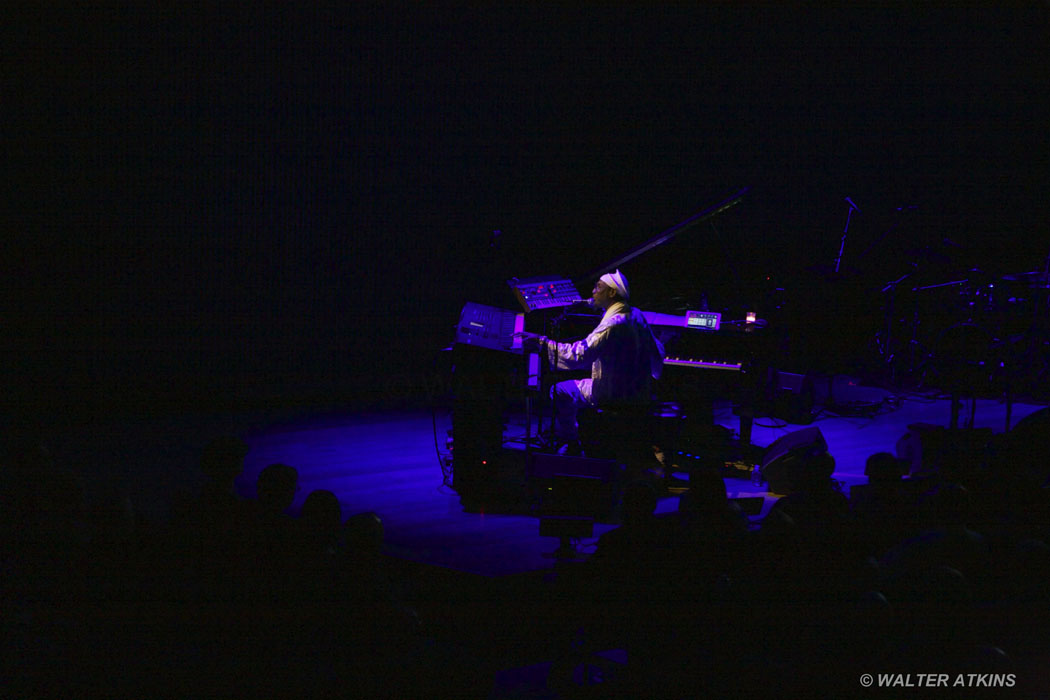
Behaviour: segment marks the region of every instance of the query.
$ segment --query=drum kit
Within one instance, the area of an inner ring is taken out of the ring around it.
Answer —
[[[884,285],[885,324],[877,339],[878,352],[898,380],[910,377],[913,381],[953,391],[962,388],[968,393],[1000,393],[1004,390],[1045,398],[1050,396],[1050,269],[996,275],[976,267],[952,274],[941,264],[928,264],[932,259],[942,264],[944,259],[928,250],[920,250],[911,264],[914,271]]]

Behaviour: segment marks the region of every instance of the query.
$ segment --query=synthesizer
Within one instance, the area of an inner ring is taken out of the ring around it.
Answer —
[[[464,305],[456,331],[456,343],[506,352],[522,354],[522,340],[520,334],[524,329],[524,314],[476,303],[469,302]]]
[[[663,365],[704,370],[745,371],[750,352],[736,344],[726,344],[732,334],[722,329],[720,312],[704,311],[687,311],[684,316],[647,311],[643,311],[647,321],[657,335],[663,339],[667,353]]]
[[[522,280],[515,278],[508,281],[517,299],[526,312],[564,307],[584,301],[571,280],[552,277],[538,277]]]

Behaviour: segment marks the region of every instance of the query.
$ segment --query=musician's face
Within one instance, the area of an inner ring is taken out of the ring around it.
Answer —
[[[616,295],[615,290],[602,281],[598,281],[595,285],[592,291],[592,298],[594,305],[599,308],[606,309],[611,306]]]

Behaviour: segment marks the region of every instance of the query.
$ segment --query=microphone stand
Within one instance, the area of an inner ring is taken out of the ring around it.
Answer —
[[[1044,310],[1050,310],[1050,251],[1049,249],[1044,266],[1044,270],[1041,282],[1044,296],[1043,301]],[[1038,316],[1038,308],[1036,312]]]
[[[840,269],[840,265],[843,254],[848,232],[851,216],[854,211],[859,212],[859,209],[849,196],[844,199],[849,205],[844,229],[840,244],[840,248],[835,263],[834,272],[838,273]]]

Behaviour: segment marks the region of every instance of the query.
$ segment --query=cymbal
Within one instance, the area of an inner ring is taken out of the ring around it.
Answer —
[[[1001,279],[1005,281],[1018,282],[1024,283],[1030,288],[1048,288],[1050,285],[1050,275],[1043,271],[1031,271],[1033,272],[1018,273],[1003,275]]]
[[[1024,281],[1031,280],[1034,278],[1039,278],[1046,279],[1047,273],[1039,270],[1035,271],[1003,275],[1002,279],[1013,281]]]

